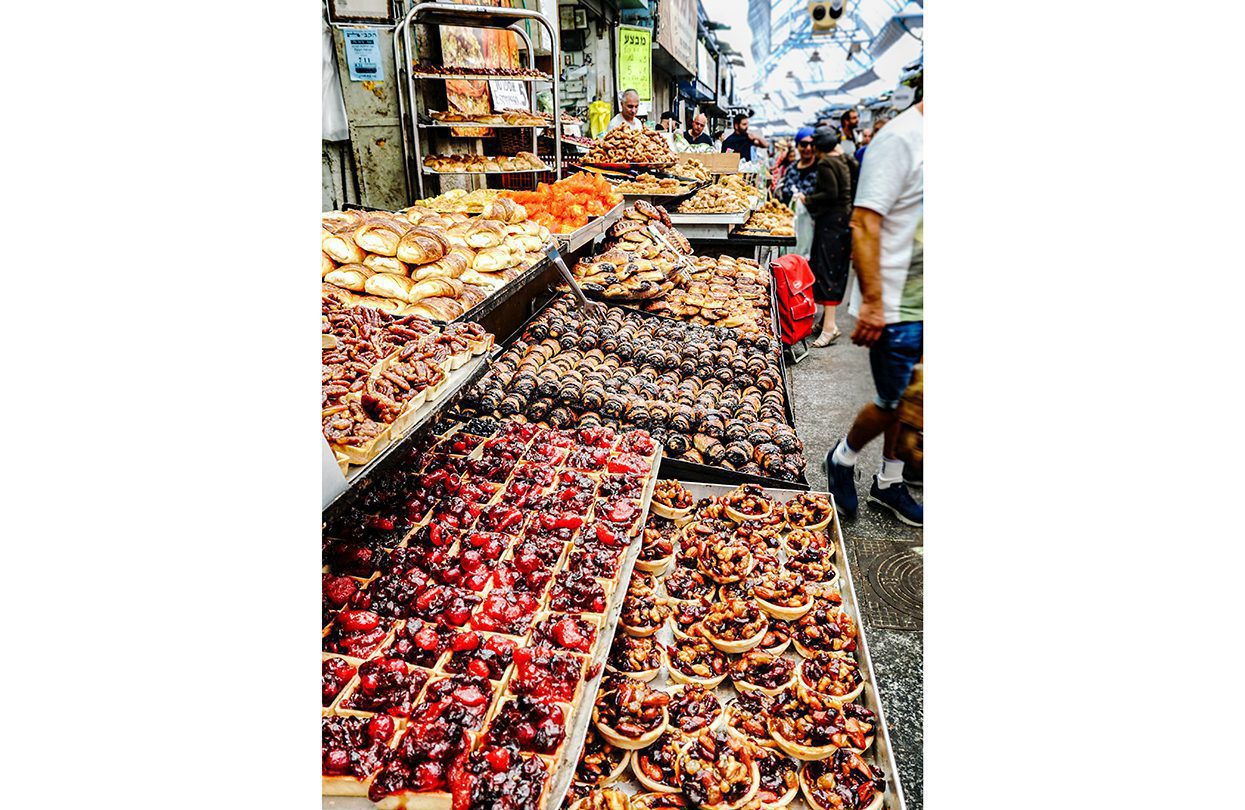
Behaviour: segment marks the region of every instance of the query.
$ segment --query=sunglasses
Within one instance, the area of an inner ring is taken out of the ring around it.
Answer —
[[[797,146],[802,147],[813,147],[813,141],[811,140],[798,141]]]

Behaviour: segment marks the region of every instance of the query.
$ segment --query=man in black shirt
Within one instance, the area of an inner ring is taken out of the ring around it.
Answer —
[[[738,114],[733,118],[734,132],[722,142],[722,152],[732,151],[738,152],[743,160],[748,161],[752,160],[754,146],[767,149],[769,145],[764,139],[757,135],[748,132],[748,116],[744,114]]]
[[[706,130],[707,124],[707,117],[702,113],[697,113],[693,118],[690,129],[685,132],[685,139],[689,145],[702,144],[713,145],[713,139]]]

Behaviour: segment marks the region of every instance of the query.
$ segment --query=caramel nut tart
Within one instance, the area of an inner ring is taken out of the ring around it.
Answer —
[[[704,729],[693,737],[677,759],[677,767],[683,793],[691,804],[703,810],[736,810],[751,801],[759,790],[759,771],[753,755],[753,745],[731,737],[721,730]]]
[[[692,513],[695,503],[694,497],[678,480],[659,480],[655,487],[651,502],[651,509],[658,516],[671,520],[682,520]]]
[[[730,735],[763,747],[776,747],[775,742],[769,731],[769,718],[774,700],[759,691],[746,691],[740,693],[726,704],[724,708],[726,730]]]
[[[705,638],[689,636],[685,639],[677,640],[670,646],[663,649],[664,660],[670,681],[677,684],[695,683],[710,688],[715,688],[726,678],[728,667],[726,656]]]
[[[799,764],[794,760],[776,750],[759,747],[755,755],[760,777],[760,786],[758,794],[763,810],[777,810],[788,805],[800,791]]]
[[[752,650],[743,654],[731,664],[730,675],[736,688],[741,691],[758,691],[770,697],[780,694],[794,683],[796,675],[796,665],[791,659],[778,656],[759,650]]]
[[[770,517],[775,508],[775,503],[765,492],[764,488],[756,484],[743,484],[726,495],[724,506],[726,515],[736,522],[741,523],[751,520],[761,520]]]
[[[338,796],[366,796],[371,777],[382,767],[397,726],[394,719],[387,715],[378,715],[370,718],[338,716],[322,717],[322,794]]]
[[[676,765],[677,758],[688,742],[684,736],[671,729],[666,731],[656,742],[646,748],[633,752],[631,759],[631,769],[638,781],[649,791],[664,793],[680,793],[680,783]]]
[[[843,703],[853,701],[862,693],[865,683],[861,672],[853,657],[847,654],[821,652],[811,657],[802,659],[796,669],[797,687],[801,694],[812,694],[825,700]]]
[[[734,541],[741,542],[758,551],[766,550],[771,551],[779,549],[782,544],[782,531],[785,525],[780,518],[775,522],[776,514],[770,516],[770,520],[752,520],[739,524],[733,534]]]
[[[669,694],[649,688],[645,683],[624,677],[611,677],[601,685],[593,710],[592,718],[597,730],[605,741],[616,747],[634,751],[655,742],[668,727],[669,717],[668,708]]]
[[[665,622],[670,610],[661,597],[645,596],[636,597],[628,596],[624,601],[618,623],[626,635],[636,637],[645,637],[654,635]]]
[[[823,531],[803,529],[795,529],[788,533],[783,541],[783,547],[790,559],[814,560],[827,559],[833,559],[835,548],[827,533]]]
[[[653,527],[654,520],[650,517],[649,524],[642,530],[642,545],[640,554],[635,563],[636,570],[658,575],[665,574],[673,566],[675,557],[674,542],[674,534],[671,528]]]
[[[665,592],[670,599],[679,600],[713,599],[716,587],[714,583],[698,570],[679,567],[666,575],[662,580]]]
[[[833,516],[833,510],[829,496],[823,494],[801,493],[785,503],[783,507],[784,516],[788,524],[793,529],[806,529],[814,531],[820,531],[828,526]]]
[[[582,796],[573,797],[570,790],[563,805],[566,810],[632,810],[633,806],[631,797],[620,789],[612,788],[589,788]]]
[[[723,715],[723,707],[714,693],[704,686],[697,684],[685,684],[670,689],[671,699],[669,706],[671,728],[686,735],[695,733],[705,728],[716,726]]]
[[[768,625],[768,618],[753,601],[742,599],[728,599],[714,605],[701,624],[703,635],[718,649],[727,653],[743,653],[756,647],[763,641]]]
[[[793,643],[797,652],[807,659],[820,652],[852,652],[856,650],[858,630],[851,616],[845,611],[831,598],[819,597],[815,602],[813,609],[796,623],[793,634]]]
[[[697,568],[718,584],[724,584],[741,581],[751,572],[754,562],[754,556],[748,547],[738,543],[707,540],[705,546],[697,558]]]
[[[806,763],[799,774],[800,787],[811,810],[879,810],[883,805],[883,794],[885,790],[885,776],[879,768],[869,765],[859,754],[846,749],[839,749],[830,758]]]
[[[812,609],[815,599],[806,587],[804,576],[797,572],[771,568],[767,568],[753,575],[748,582],[750,594],[764,612],[771,617],[787,621],[798,620]]]
[[[623,634],[615,637],[605,668],[607,672],[621,674],[642,682],[650,682],[661,672],[662,660],[661,651],[657,642],[651,637],[634,637]]]
[[[597,786],[611,783],[617,780],[626,768],[632,755],[631,751],[619,748],[610,744],[604,740],[594,727],[590,726],[587,731],[575,776],[575,780],[591,786]]]
[[[631,810],[686,810],[687,804],[685,797],[680,793],[647,792],[633,795],[630,802]]]
[[[842,704],[808,693],[800,694],[799,690],[789,690],[776,699],[770,714],[769,731],[780,749],[797,759],[808,761],[826,758],[841,748],[861,753],[873,744],[876,717],[870,710],[853,703]]]
[[[682,641],[692,636],[703,637],[701,624],[714,605],[708,599],[703,598],[692,600],[676,601],[671,604],[671,611],[669,620],[674,638],[678,641]]]
[[[757,649],[762,650],[776,656],[780,655],[787,650],[791,643],[793,629],[790,623],[781,620],[771,619],[766,635]]]

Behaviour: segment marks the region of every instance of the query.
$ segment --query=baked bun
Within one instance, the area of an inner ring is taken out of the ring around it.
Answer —
[[[365,292],[367,280],[376,274],[373,270],[362,264],[352,263],[354,264],[344,264],[323,276],[324,281],[355,292]]]

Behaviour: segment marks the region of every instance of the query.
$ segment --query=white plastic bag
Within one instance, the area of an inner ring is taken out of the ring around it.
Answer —
[[[801,200],[796,199],[793,204],[795,213],[794,228],[796,235],[796,246],[790,251],[806,257],[810,257],[814,229],[813,218]]]

